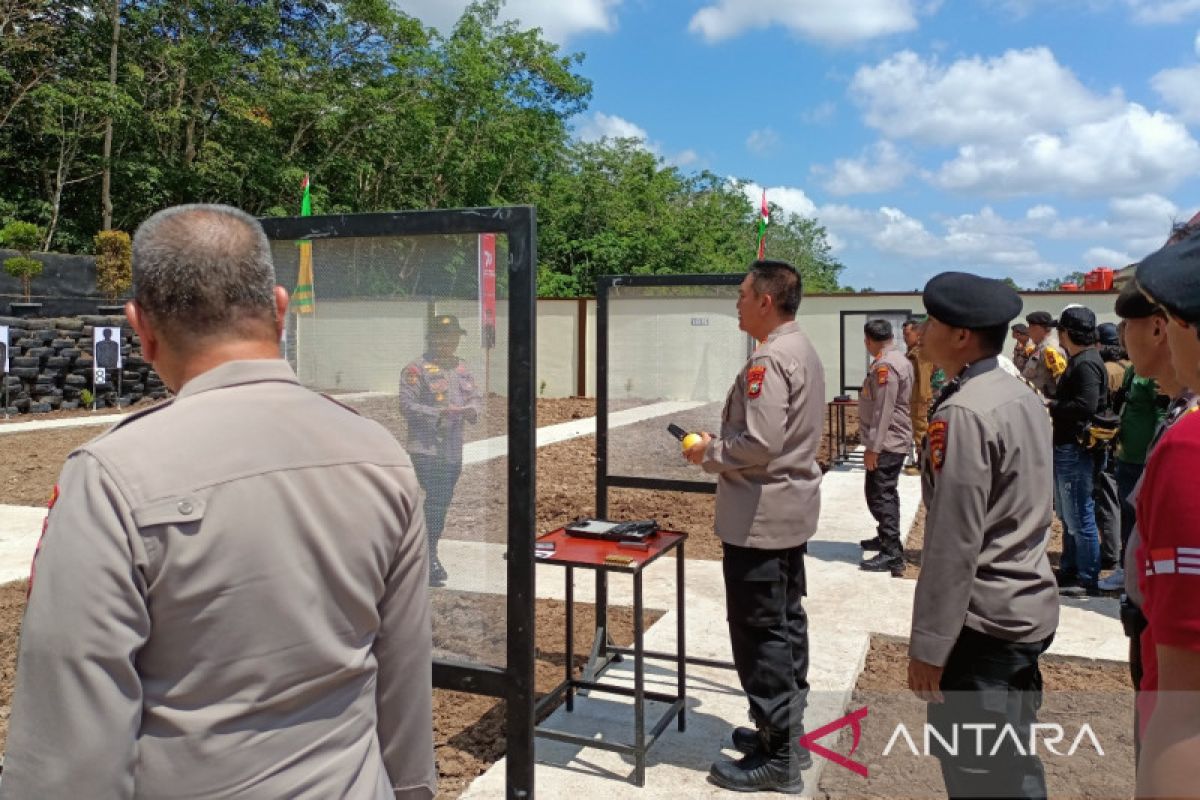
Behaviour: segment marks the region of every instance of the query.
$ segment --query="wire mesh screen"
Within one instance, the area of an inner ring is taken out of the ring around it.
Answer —
[[[306,310],[293,299],[284,339],[285,354],[303,382],[380,423],[410,453],[423,491],[431,557],[446,573],[431,575],[434,653],[437,658],[497,666],[506,664],[506,583],[508,386],[508,274],[494,265],[507,263],[508,242],[503,234],[315,238],[312,242],[278,241],[273,243],[278,282],[288,288],[302,286],[311,274],[312,301]]]
[[[671,422],[689,432],[720,431],[722,408],[730,387],[751,351],[752,340],[739,330],[736,308],[738,286],[629,287],[617,285],[608,290],[607,408],[608,412],[608,474],[640,478],[715,482],[715,478],[684,462],[679,442],[666,431]]]
[[[843,371],[842,382],[842,392],[860,391],[872,358],[866,350],[864,327],[869,321],[880,319],[888,321],[892,326],[895,341],[903,346],[902,335],[902,325],[912,314],[907,310],[884,310],[880,311],[846,311],[841,314],[841,338]]]

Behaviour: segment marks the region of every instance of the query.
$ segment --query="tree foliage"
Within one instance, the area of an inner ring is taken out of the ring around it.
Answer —
[[[115,301],[132,286],[132,253],[131,238],[127,232],[116,230],[105,230],[97,233],[94,238],[94,244],[96,256],[96,278],[97,288],[111,301]]]
[[[42,229],[35,224],[21,221],[11,221],[0,230],[0,245],[17,251],[20,255],[6,259],[3,265],[6,272],[10,275],[21,280],[26,302],[30,301],[31,291],[31,280],[43,271],[43,263],[29,255],[39,246],[42,236]]]
[[[542,292],[554,295],[590,294],[599,273],[709,272],[744,269],[754,249],[754,208],[739,185],[707,172],[686,174],[631,142],[578,143],[571,139],[569,121],[585,109],[592,93],[580,53],[566,53],[534,31],[500,19],[501,0],[473,1],[454,28],[443,36],[396,9],[389,0],[113,0],[102,10],[69,0],[0,0],[0,219],[35,219],[44,229],[39,249],[86,252],[105,223],[103,183],[111,183],[112,228],[131,230],[156,209],[183,202],[224,202],[263,216],[295,214],[301,177],[310,174],[318,214],[535,203],[539,211]],[[832,258],[821,226],[774,209],[767,250],[800,266],[811,291],[835,291],[841,266]]]

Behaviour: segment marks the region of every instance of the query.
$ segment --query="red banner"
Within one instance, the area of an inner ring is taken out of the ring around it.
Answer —
[[[479,234],[478,260],[481,344],[484,349],[495,347],[496,339],[496,234]]]

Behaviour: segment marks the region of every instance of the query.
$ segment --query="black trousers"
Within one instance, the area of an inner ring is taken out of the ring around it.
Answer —
[[[1036,721],[1042,698],[1042,678],[1038,663],[1039,656],[1049,647],[1053,637],[1034,643],[1011,643],[964,627],[952,650],[939,684],[946,702],[927,706],[928,724],[948,743],[953,744],[957,735],[957,755],[943,748],[936,738],[931,737],[930,752],[939,758],[948,796],[954,798],[1047,798],[1043,765],[1030,749],[1030,727]],[[1009,724],[1021,744],[1019,749],[1003,730]],[[982,730],[963,728],[970,724],[992,725]]]
[[[419,483],[425,492],[424,510],[429,544],[429,553],[431,560],[437,556],[437,545],[443,531],[448,510],[452,500],[456,484],[461,474],[462,468],[461,460],[449,461],[436,456],[412,453],[411,457]]]
[[[1122,544],[1121,532],[1122,524],[1122,505],[1115,474],[1116,458],[1105,450],[1096,455],[1093,479],[1093,497],[1096,521],[1100,539],[1101,565],[1121,564]]]
[[[743,689],[746,693],[752,718],[759,729],[767,731],[769,739],[780,742],[786,739],[793,741],[802,733],[802,720],[809,687],[807,679],[809,660],[807,618],[801,602],[807,591],[804,561],[805,545],[773,551],[723,544],[723,573],[725,582],[728,620],[735,666]]]
[[[866,499],[869,510],[877,523],[877,533],[882,543],[881,552],[895,562],[902,562],[903,554],[900,539],[899,522],[900,514],[897,484],[906,457],[904,453],[881,452],[878,457],[878,463],[875,470],[867,472],[864,486]]]

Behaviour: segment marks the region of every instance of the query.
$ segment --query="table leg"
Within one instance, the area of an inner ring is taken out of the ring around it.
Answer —
[[[678,716],[678,731],[686,731],[685,713],[686,709],[686,666],[684,582],[684,545],[681,540],[676,552],[677,592],[676,606],[677,614],[677,669],[678,695],[682,702]]]
[[[635,784],[642,788],[645,784],[646,754],[645,737],[644,658],[643,635],[643,597],[642,574],[639,570],[634,576],[634,697],[636,762],[635,773]]]
[[[565,643],[566,654],[565,677],[567,685],[565,704],[567,712],[572,712],[574,705],[573,666],[574,640],[573,615],[573,567],[567,566],[565,570],[565,614],[566,620]]]

